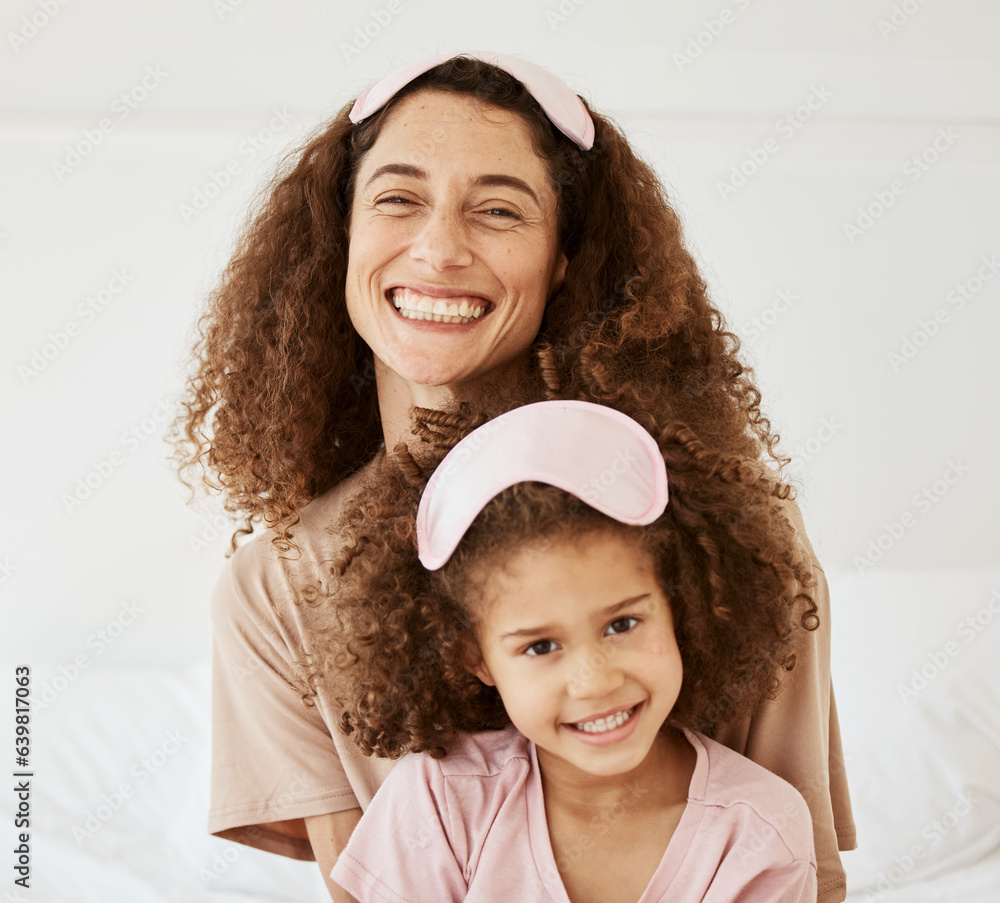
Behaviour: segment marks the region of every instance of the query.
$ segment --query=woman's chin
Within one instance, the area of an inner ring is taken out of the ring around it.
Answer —
[[[411,361],[392,368],[392,380],[401,389],[407,389],[416,402],[423,397],[434,398],[453,394],[458,387],[477,376],[473,367],[442,366],[441,361],[429,361],[425,362]]]
[[[410,388],[411,394],[448,392],[456,393],[463,387],[467,389],[485,377],[514,378],[506,372],[508,362],[485,361],[473,359],[457,359],[453,354],[450,359],[446,356],[423,357],[413,356],[398,358],[388,366],[395,381]]]

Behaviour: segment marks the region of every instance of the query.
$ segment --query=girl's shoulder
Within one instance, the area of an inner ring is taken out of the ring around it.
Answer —
[[[812,820],[805,799],[792,784],[757,763],[704,735],[685,728],[684,732],[697,752],[698,758],[689,793],[689,803],[701,804],[738,829],[738,833],[757,834],[781,840],[793,859],[810,859],[813,855]]]
[[[424,753],[410,753],[403,761],[411,760],[414,768],[419,760],[421,768],[437,771],[445,779],[475,778],[493,780],[504,777],[515,780],[524,778],[533,765],[529,741],[512,726],[502,730],[458,734],[447,748],[447,756],[441,759],[434,759]]]
[[[441,816],[453,847],[461,836],[467,838],[460,845],[471,843],[469,839],[488,827],[502,807],[519,797],[526,798],[538,781],[532,781],[533,761],[529,742],[512,727],[504,730],[460,734],[452,741],[444,758],[437,759],[426,753],[409,753],[400,759],[376,797],[383,797],[383,805],[406,806],[411,813],[436,812]]]

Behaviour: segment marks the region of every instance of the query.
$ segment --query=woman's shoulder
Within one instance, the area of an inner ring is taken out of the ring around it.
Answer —
[[[781,501],[783,512],[794,530],[798,541],[806,554],[812,562],[814,567],[819,567],[815,552],[808,536],[801,507],[796,497],[792,496]]]
[[[275,544],[276,533],[275,529],[265,529],[242,542],[225,563],[212,595],[212,614],[217,619],[235,615],[240,621],[248,611],[263,616],[268,616],[301,598],[303,587],[329,580],[329,564],[341,548],[337,525],[345,502],[355,491],[361,479],[362,472],[358,472],[315,498],[298,511],[299,521],[289,532],[293,546],[284,550]]]
[[[808,537],[801,507],[797,498],[797,492],[792,491],[787,497],[778,499],[778,503],[782,511],[795,533],[796,538],[803,548],[804,552],[813,562],[814,566],[818,564],[814,550]],[[753,466],[755,472],[773,487],[777,488],[782,482],[777,473],[763,461],[757,461]]]
[[[271,567],[285,568],[298,562],[307,563],[329,557],[332,551],[336,551],[337,525],[346,503],[361,485],[364,473],[362,469],[310,501],[298,510],[298,521],[289,531],[292,547],[284,551],[273,543],[277,532],[272,528],[262,530],[240,545],[230,558],[233,568],[239,572]]]

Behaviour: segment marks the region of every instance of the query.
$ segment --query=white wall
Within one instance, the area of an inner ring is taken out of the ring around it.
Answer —
[[[68,661],[130,601],[143,609],[135,629],[101,654],[112,662],[174,662],[203,657],[208,646],[205,597],[222,559],[224,540],[196,541],[215,532],[210,512],[186,509],[159,440],[164,408],[176,393],[193,319],[251,198],[279,156],[388,67],[430,52],[490,47],[523,54],[554,69],[625,126],[668,183],[720,305],[745,338],[771,415],[786,438],[814,542],[830,571],[852,570],[889,524],[907,527],[874,567],[969,566],[995,562],[1000,530],[985,501],[998,495],[996,405],[987,387],[998,372],[994,350],[999,280],[988,281],[960,311],[949,299],[1000,246],[1000,130],[997,126],[996,6],[983,2],[926,3],[892,34],[880,35],[879,19],[891,20],[893,4],[710,3],[675,5],[428,3],[398,1],[369,47],[345,51],[380,7],[375,2],[284,7],[266,0],[197,0],[156,6],[97,0],[61,6],[49,20],[34,2],[8,3],[4,16],[0,254],[4,269],[3,381],[6,404],[7,513],[0,545],[5,657]],[[905,190],[870,228],[849,238],[844,226],[896,180]],[[894,366],[888,358],[938,310],[949,318],[912,360]],[[67,509],[67,495],[114,452],[121,464],[85,502]],[[753,149],[777,149],[738,192],[719,189]],[[127,273],[128,282],[102,310],[82,313],[80,304],[115,282],[114,273]],[[184,209],[229,166],[231,180],[201,213]],[[915,497],[945,475],[959,461],[963,475],[933,504]],[[79,330],[41,369],[38,356],[70,323]],[[937,141],[944,152],[925,172],[907,161]],[[77,166],[69,148],[94,137],[104,119],[105,135]]]
[[[1000,529],[992,502],[998,498],[997,356],[999,279],[988,280],[959,311],[953,293],[1000,253],[1000,144],[997,42],[1000,8],[987,0],[797,3],[787,0],[678,3],[405,1],[279,4],[276,0],[181,0],[168,4],[73,0],[49,17],[37,2],[11,0],[0,17],[0,186],[0,264],[3,268],[4,512],[0,533],[1,659],[34,662],[42,679],[83,654],[88,664],[174,666],[204,659],[210,645],[206,600],[227,546],[209,508],[193,511],[165,461],[164,412],[176,394],[196,311],[219,271],[248,203],[280,155],[388,68],[432,52],[479,48],[519,53],[550,67],[626,127],[671,189],[718,302],[744,337],[770,412],[792,454],[811,536],[830,572],[995,565]],[[903,191],[871,227],[849,239],[844,226],[897,180]],[[746,185],[724,197],[718,186],[756,148],[776,148]],[[939,310],[946,319],[910,361],[890,363],[904,345]],[[228,166],[234,175],[203,212],[183,211]],[[66,505],[81,478],[118,462],[83,504]],[[106,134],[77,167],[68,153],[104,120]],[[387,25],[362,49],[349,46],[380,9]],[[77,331],[33,374],[35,355],[74,326]],[[107,287],[121,288],[99,312],[83,313],[80,306]],[[940,159],[922,171],[909,161],[938,141]],[[778,125],[811,99],[798,129]],[[881,560],[863,558],[882,536]],[[119,96],[147,94],[129,110]],[[878,20],[903,22],[883,36]],[[701,36],[700,55],[683,60]]]
[[[770,411],[792,453],[812,536],[829,571],[850,571],[890,524],[910,525],[874,567],[981,566],[995,562],[1000,528],[987,500],[997,498],[996,355],[998,280],[989,281],[958,311],[955,288],[975,278],[982,258],[1000,254],[997,6],[984,2],[925,3],[895,34],[879,34],[894,5],[862,2],[810,5],[787,2],[664,4],[422,3],[399,0],[369,47],[344,52],[379,7],[376,2],[283,6],[267,0],[201,0],[155,5],[99,0],[69,3],[48,19],[35,3],[18,1],[3,12],[0,251],[4,274],[3,381],[7,485],[0,551],[4,657],[68,661],[130,601],[143,609],[135,628],[101,655],[115,663],[192,661],[207,651],[206,596],[222,559],[224,540],[196,541],[215,532],[210,512],[186,509],[160,440],[164,404],[176,394],[194,315],[217,274],[251,195],[283,152],[391,65],[436,51],[491,47],[523,54],[553,68],[626,127],[669,185],[719,303],[744,336]],[[849,240],[844,227],[895,180],[906,190],[871,228]],[[739,191],[722,196],[720,182],[767,140],[776,151]],[[949,318],[912,360],[894,366],[889,359],[938,310]],[[85,502],[67,510],[67,495],[114,452],[121,464]],[[202,213],[183,212],[226,166],[236,173]],[[926,172],[907,163],[944,133],[956,136]],[[101,311],[81,313],[81,304],[114,282],[124,272],[129,281]],[[915,497],[944,477],[954,461],[964,473],[933,505]],[[104,121],[107,133],[77,167],[68,152]],[[70,323],[79,330],[41,370],[37,357]],[[778,122],[799,109],[806,121],[794,131]],[[119,98],[149,92],[132,110]],[[700,36],[707,46],[685,62]]]

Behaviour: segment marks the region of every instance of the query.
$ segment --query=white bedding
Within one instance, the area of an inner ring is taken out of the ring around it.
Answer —
[[[883,899],[895,903],[992,903],[1000,898],[1000,591],[992,604],[990,593],[1000,587],[1000,571],[903,573],[876,570],[864,577],[850,576],[831,581],[834,604],[834,675],[861,849],[847,855],[851,903]],[[306,901],[327,899],[315,864],[296,862],[209,837],[205,832],[209,755],[209,668],[204,665],[183,672],[87,670],[34,717],[32,860],[33,884],[20,898],[31,903],[159,903],[163,901]],[[911,697],[899,690],[936,654],[947,665]],[[985,621],[970,639],[958,629],[967,617]],[[35,666],[36,691],[54,675]]]
[[[29,903],[140,903],[220,901],[303,901],[328,899],[315,863],[296,862],[208,836],[206,829],[209,771],[209,666],[205,664],[182,673],[87,670],[35,718],[33,874]]]
[[[834,674],[850,785],[858,830],[859,850],[846,855],[851,903],[878,900],[906,903],[959,900],[965,903],[992,903],[1000,898],[1000,571],[882,572],[876,570],[862,577],[853,575],[830,582],[834,607]]]

